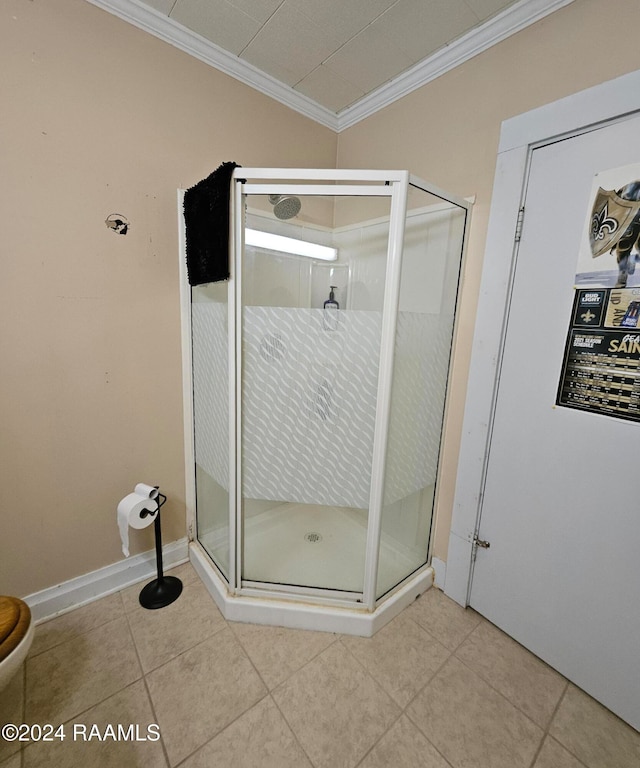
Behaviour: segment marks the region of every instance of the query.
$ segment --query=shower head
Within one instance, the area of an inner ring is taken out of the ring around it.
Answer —
[[[285,220],[295,217],[299,212],[301,208],[301,202],[299,198],[291,195],[269,195],[269,201],[274,207],[274,214],[278,219]]]

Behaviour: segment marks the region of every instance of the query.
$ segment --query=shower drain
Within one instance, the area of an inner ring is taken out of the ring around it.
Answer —
[[[310,542],[312,543],[316,543],[322,540],[322,536],[319,533],[315,532],[310,532],[304,535],[305,540]]]

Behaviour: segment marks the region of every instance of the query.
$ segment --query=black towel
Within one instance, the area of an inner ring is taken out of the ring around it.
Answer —
[[[229,278],[229,234],[230,190],[231,178],[234,168],[239,167],[233,162],[224,162],[206,178],[186,191],[184,197],[184,212],[186,231],[186,260],[189,284],[193,286],[211,282],[222,281]]]

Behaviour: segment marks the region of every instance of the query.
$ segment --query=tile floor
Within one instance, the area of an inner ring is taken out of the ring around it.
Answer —
[[[371,639],[225,622],[189,563],[171,571],[184,580],[184,593],[176,603],[159,611],[147,611],[138,605],[139,584],[38,626],[24,672],[17,675],[0,699],[0,722],[64,724],[66,739],[20,745],[0,740],[0,768],[70,767],[167,768],[594,768],[639,768],[640,735],[471,610],[464,610],[433,588]],[[137,725],[138,740],[113,741],[108,725]],[[160,740],[144,740],[156,732],[149,724],[159,725]]]

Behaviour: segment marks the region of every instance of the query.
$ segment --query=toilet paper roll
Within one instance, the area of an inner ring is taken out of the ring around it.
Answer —
[[[122,544],[122,550],[125,557],[129,557],[129,527],[140,529],[147,527],[154,522],[158,512],[158,506],[155,498],[151,498],[147,495],[134,492],[129,494],[120,501],[117,508],[117,518]],[[157,490],[149,486],[144,486],[156,492],[157,497]],[[136,488],[144,485],[140,483]]]
[[[134,493],[144,496],[151,499],[156,499],[158,496],[160,490],[156,487],[152,486],[142,483],[137,483],[134,489]]]

